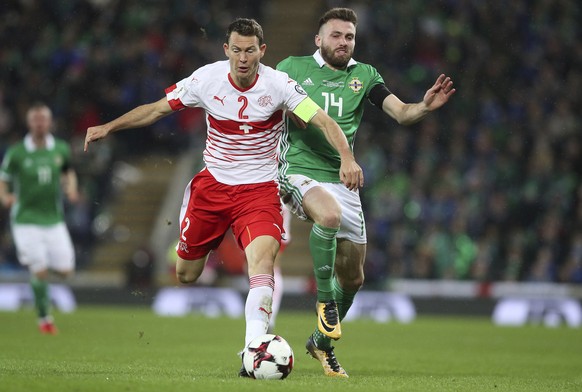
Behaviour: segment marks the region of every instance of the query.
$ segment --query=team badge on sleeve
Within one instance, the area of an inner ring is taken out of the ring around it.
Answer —
[[[303,88],[298,84],[295,84],[295,89],[299,94],[303,95],[307,95],[307,94]]]

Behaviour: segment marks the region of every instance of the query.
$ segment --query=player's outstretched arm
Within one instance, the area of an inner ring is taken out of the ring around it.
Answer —
[[[321,130],[324,134],[327,140],[338,152],[341,158],[340,179],[351,191],[363,186],[364,180],[363,171],[355,160],[353,153],[348,143],[345,135],[337,123],[322,109],[318,109],[316,113],[312,118],[310,122]]]
[[[157,121],[168,114],[172,113],[172,109],[167,101],[166,96],[158,101],[151,103],[142,105],[135,108],[121,116],[105,124],[88,128],[85,140],[84,151],[87,151],[89,143],[102,139],[112,132],[125,129],[136,128],[147,126]]]
[[[390,94],[384,99],[382,107],[384,112],[396,120],[399,124],[406,125],[413,124],[423,119],[429,113],[443,106],[456,91],[453,87],[453,83],[450,77],[441,74],[430,88],[426,92],[422,101],[418,103],[410,104],[403,103],[395,94]]]

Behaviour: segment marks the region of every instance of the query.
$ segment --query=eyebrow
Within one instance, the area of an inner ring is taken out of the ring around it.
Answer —
[[[335,31],[331,31],[330,34],[334,34],[351,35],[355,35],[355,33],[353,32],[345,32],[337,30],[333,30]]]
[[[233,44],[229,47],[234,50],[234,49],[243,50],[245,51],[251,49],[256,49],[259,48],[255,45],[251,45],[247,47],[241,47],[235,44]]]

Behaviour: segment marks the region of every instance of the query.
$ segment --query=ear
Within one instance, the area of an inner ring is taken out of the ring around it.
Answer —
[[[262,44],[259,48],[259,49],[261,53],[260,57],[262,58],[264,55],[266,51],[266,46],[267,48],[266,44]]]
[[[228,57],[228,53],[229,45],[226,43],[224,43],[223,46],[225,55]]]
[[[319,35],[315,35],[315,36],[314,40],[317,47],[320,48],[321,46],[321,42],[322,40],[320,36]]]

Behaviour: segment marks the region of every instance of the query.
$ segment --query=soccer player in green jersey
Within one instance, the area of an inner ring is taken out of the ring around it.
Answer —
[[[317,287],[317,301],[318,324],[305,346],[312,356],[321,362],[326,376],[349,377],[336,359],[331,340],[341,338],[340,322],[346,314],[364,280],[363,267],[367,242],[365,224],[358,191],[348,189],[340,183],[338,176],[339,158],[327,142],[313,129],[290,114],[286,132],[281,143],[280,169],[281,195],[289,209],[299,217],[313,222],[309,240]],[[419,121],[432,111],[444,105],[455,91],[451,79],[443,74],[439,76],[433,86],[429,88],[421,102],[410,104],[404,103],[386,87],[383,79],[373,66],[355,61],[352,56],[355,45],[357,17],[353,10],[346,8],[335,8],[328,11],[321,17],[315,43],[318,49],[312,56],[290,57],[278,64],[277,68],[287,73],[301,85],[311,98],[323,108],[341,127],[352,147],[363,113],[366,98],[400,124],[408,125]]]
[[[74,270],[75,260],[74,248],[64,220],[62,197],[63,190],[71,202],[78,201],[77,179],[75,171],[69,165],[71,152],[67,143],[54,137],[51,133],[53,125],[51,110],[45,104],[39,103],[28,108],[26,119],[29,132],[22,141],[10,147],[6,153],[0,169],[0,200],[5,207],[10,208],[12,234],[20,263],[28,267],[31,274],[30,281],[39,318],[39,331],[45,334],[57,334],[50,311],[50,303],[48,281],[49,271],[53,271],[64,277],[71,275]]]

